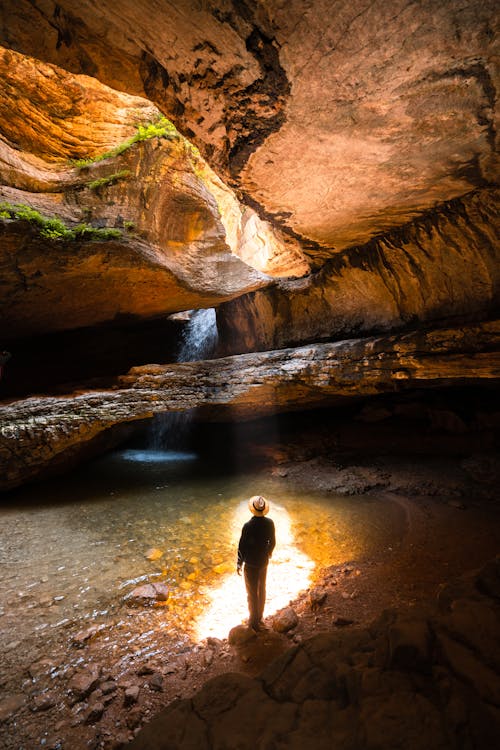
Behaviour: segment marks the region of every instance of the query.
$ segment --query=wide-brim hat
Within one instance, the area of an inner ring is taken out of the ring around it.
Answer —
[[[262,496],[258,495],[251,497],[248,502],[248,506],[251,513],[256,516],[265,516],[269,511],[270,506],[268,501]]]

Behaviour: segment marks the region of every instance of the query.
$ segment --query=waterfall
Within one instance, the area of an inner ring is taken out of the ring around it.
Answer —
[[[207,308],[193,311],[183,333],[182,341],[177,357],[178,362],[196,361],[210,358],[214,355],[218,339],[215,308]],[[173,448],[179,449],[185,447],[189,435],[192,416],[192,412],[172,412],[157,415],[153,418],[151,433],[151,446],[153,450],[158,451]]]
[[[183,334],[183,341],[178,354],[177,361],[181,362],[194,361],[211,358],[215,350],[217,343],[217,337],[216,316],[214,308],[194,310]]]

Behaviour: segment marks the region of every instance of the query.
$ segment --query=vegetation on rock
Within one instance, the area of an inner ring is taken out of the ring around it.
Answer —
[[[105,176],[86,183],[86,186],[91,190],[96,191],[103,187],[114,184],[120,180],[125,179],[131,175],[130,170],[122,170],[107,176]]]
[[[116,239],[122,236],[121,230],[112,228],[97,228],[85,223],[81,223],[70,228],[58,217],[44,217],[40,212],[25,204],[11,204],[3,201],[0,205],[0,219],[14,219],[28,222],[37,228],[41,237],[52,240],[105,240]]]
[[[173,124],[165,117],[161,117],[158,121],[143,125],[139,124],[137,127],[137,132],[130,138],[105,153],[95,156],[71,161],[72,165],[80,169],[87,167],[91,164],[118,156],[136,143],[154,138],[174,138],[179,137],[178,132]]]

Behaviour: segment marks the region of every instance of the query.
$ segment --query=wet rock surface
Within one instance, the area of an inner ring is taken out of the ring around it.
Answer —
[[[441,461],[434,466],[441,479],[434,496],[400,494],[389,490],[392,500],[400,504],[407,518],[404,535],[365,558],[332,565],[320,570],[311,589],[302,593],[277,615],[265,617],[265,629],[257,633],[237,623],[228,638],[210,638],[183,646],[176,652],[166,638],[161,624],[166,615],[150,607],[130,612],[144,636],[140,648],[130,643],[120,623],[87,631],[84,636],[75,639],[71,622],[62,627],[49,656],[43,654],[29,665],[28,679],[3,678],[8,700],[2,704],[7,750],[44,744],[65,750],[84,750],[89,747],[117,750],[131,742],[138,731],[135,747],[161,748],[159,737],[164,737],[168,747],[215,747],[213,736],[255,747],[257,732],[273,739],[286,728],[288,747],[335,741],[346,747],[367,747],[387,740],[420,749],[423,736],[428,747],[455,748],[459,737],[466,737],[470,747],[482,749],[492,742],[498,697],[498,634],[499,560],[493,559],[484,565],[498,547],[498,511],[477,484],[463,486],[469,509],[465,512],[449,505],[447,491],[460,473],[460,462]],[[296,466],[311,490],[326,478],[316,462]],[[412,463],[414,486],[429,483],[427,460]],[[273,622],[286,616],[289,609],[296,615],[295,626],[282,634],[273,629]],[[383,471],[388,488],[402,467],[387,461]],[[296,482],[290,462],[287,474],[279,482]],[[480,572],[455,578],[476,565],[483,564]],[[375,498],[378,492],[366,486],[362,496]],[[247,725],[249,706],[255,719]],[[336,470],[324,459],[330,474]],[[166,712],[148,724],[166,706]]]
[[[0,490],[14,487],[49,469],[53,470],[78,459],[79,451],[85,452],[100,435],[115,425],[149,417],[156,413],[198,408],[210,419],[238,418],[252,419],[260,415],[342,403],[348,398],[359,398],[396,390],[487,384],[494,387],[500,376],[498,357],[499,322],[492,321],[478,325],[357,340],[236,356],[200,362],[188,362],[164,366],[154,365],[134,368],[117,382],[114,390],[85,392],[62,397],[35,397],[0,406],[2,425],[0,432]],[[239,379],[232,377],[237,370]]]
[[[133,604],[135,603],[144,604],[150,603],[156,601],[167,601],[169,594],[169,589],[164,583],[153,583],[151,584],[147,584],[136,588],[126,596],[127,601]]]
[[[498,630],[500,614],[497,583],[497,596],[485,596],[480,590],[483,571],[463,579],[459,597],[450,596],[445,606],[414,607],[407,611],[387,610],[367,628],[356,628],[342,635],[328,630],[290,649],[254,680],[242,674],[222,675],[210,681],[189,700],[177,702],[156,717],[127,748],[221,748],[230,745],[245,748],[256,747],[266,736],[270,741],[286,733],[286,747],[366,747],[453,748],[464,739],[471,748],[483,748],[494,742],[499,729],[498,716],[500,681],[498,675]],[[500,562],[498,558],[488,566],[499,576]]]

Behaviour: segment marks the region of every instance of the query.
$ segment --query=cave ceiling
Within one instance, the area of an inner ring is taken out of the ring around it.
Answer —
[[[484,198],[490,207],[497,176],[495,107],[498,78],[497,4],[492,0],[401,0],[297,1],[123,0],[118,4],[110,0],[3,0],[0,9],[0,177],[0,200],[28,205],[74,224],[90,217],[94,226],[135,226],[139,235],[104,247],[73,245],[71,262],[60,258],[60,246],[24,238],[18,225],[2,229],[2,337],[97,324],[124,314],[142,318],[194,307],[217,305],[271,285],[274,277],[306,278],[350,250],[370,256],[376,238],[390,237],[419,219],[449,211],[450,202],[475,194],[475,205]],[[95,156],[129,138],[137,124],[166,115],[178,130],[161,143],[147,143],[104,167],[96,163],[79,174],[67,160]],[[495,277],[489,272],[483,310],[498,304]],[[341,292],[355,307],[360,289],[346,285]],[[453,242],[467,249],[467,231]],[[89,195],[88,186],[101,180],[103,187]],[[494,242],[489,236],[485,251],[491,259]],[[410,255],[421,250],[415,245],[404,251]]]
[[[497,83],[495,24],[498,20],[498,4],[492,0],[429,0],[339,1],[317,0],[306,2],[271,0],[264,2],[177,0],[173,2],[90,0],[4,0],[1,8],[2,46],[75,73],[91,76],[120,91],[149,99],[194,143],[223,180],[237,191],[238,196],[291,238],[299,239],[311,259],[323,258],[408,222],[423,211],[495,181],[495,102]]]

